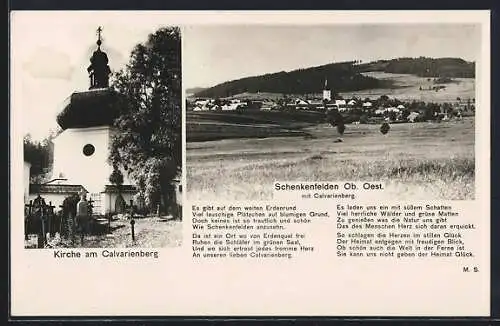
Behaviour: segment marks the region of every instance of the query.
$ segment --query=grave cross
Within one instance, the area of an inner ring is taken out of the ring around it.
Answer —
[[[91,217],[93,214],[94,202],[95,202],[91,197],[88,201],[88,206],[89,216]]]
[[[25,207],[29,207],[27,208],[31,209],[33,205],[33,200],[30,200],[28,204],[25,204]]]
[[[63,234],[65,237],[65,232],[67,232],[63,229],[67,226],[65,225],[64,208],[65,206],[62,204],[58,206],[61,210],[60,209],[61,218],[59,226],[59,233],[61,236],[62,238]]]
[[[133,200],[130,200],[130,207],[129,205],[130,213],[130,221],[131,229],[132,241],[135,241],[135,228],[134,211]]]
[[[25,207],[29,209],[27,210],[29,211],[25,212],[25,240],[29,240],[28,234],[29,232],[28,228],[29,228],[32,211],[33,207],[33,200],[30,200],[28,204],[25,204]]]
[[[54,224],[55,224],[54,210],[55,206],[54,205],[53,206],[51,201],[50,200],[48,205],[46,205],[47,211],[47,218],[48,230],[51,238],[55,236],[56,229]]]

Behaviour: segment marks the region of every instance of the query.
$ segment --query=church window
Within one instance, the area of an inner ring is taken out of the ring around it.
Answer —
[[[86,156],[91,156],[95,151],[95,147],[91,144],[86,144],[83,148],[83,154]]]

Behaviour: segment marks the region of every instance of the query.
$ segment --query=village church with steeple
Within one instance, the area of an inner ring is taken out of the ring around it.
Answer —
[[[116,132],[113,122],[119,113],[119,95],[109,87],[109,77],[111,73],[107,54],[101,50],[102,40],[101,36],[102,28],[98,27],[97,49],[93,52],[87,71],[89,75],[89,89],[84,91],[75,91],[67,100],[62,110],[57,117],[57,122],[63,131],[53,140],[54,146],[54,155],[52,176],[54,181],[43,185],[37,185],[37,189],[32,189],[30,197],[39,193],[54,205],[59,206],[65,198],[72,193],[84,191],[88,193],[87,199],[92,199],[94,207],[94,214],[104,214],[122,212],[125,206],[137,191],[128,178],[126,173],[122,170],[124,182],[120,189],[110,183],[109,178],[114,168],[108,161],[113,136]]]

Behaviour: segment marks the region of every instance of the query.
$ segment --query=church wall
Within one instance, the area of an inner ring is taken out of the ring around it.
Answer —
[[[56,138],[54,140],[54,170],[53,177],[59,177],[61,173],[64,178],[68,179],[65,183],[82,185],[91,193],[101,192],[106,184],[109,184],[109,177],[112,171],[111,165],[107,162],[110,142],[110,127],[96,127],[90,128],[67,129]],[[84,155],[84,145],[95,150],[89,149]]]
[[[329,90],[324,90],[323,93],[323,100],[327,100],[330,101],[331,99],[331,91]]]
[[[30,172],[31,164],[27,162],[24,162],[24,201],[25,203],[29,201],[29,195],[30,177]]]
[[[118,196],[118,194],[116,193],[104,193],[102,194],[103,198],[103,204],[104,204],[102,208],[103,214],[115,213],[115,203]],[[122,196],[128,206],[130,204],[130,200],[134,198],[133,197],[134,193],[122,193]]]
[[[175,182],[175,200],[177,204],[182,206],[182,183],[181,185],[180,181],[176,181],[178,182]]]

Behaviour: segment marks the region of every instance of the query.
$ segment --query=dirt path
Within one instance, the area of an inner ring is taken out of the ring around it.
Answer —
[[[135,219],[135,241],[132,241],[130,221],[125,219],[121,220],[116,220],[111,222],[111,233],[105,234],[86,236],[82,245],[79,236],[77,236],[74,244],[67,240],[61,240],[58,235],[53,239],[49,240],[50,248],[61,248],[65,247],[78,248],[124,248],[129,247],[156,248],[180,246],[182,242],[182,221],[175,220],[161,217],[149,217],[145,218]],[[25,241],[25,248],[36,248],[37,241],[36,236],[31,236],[29,241]]]

